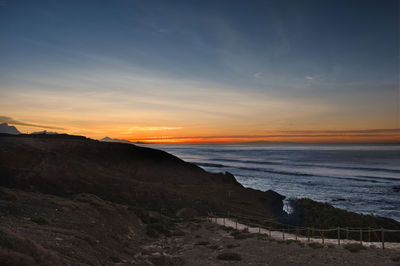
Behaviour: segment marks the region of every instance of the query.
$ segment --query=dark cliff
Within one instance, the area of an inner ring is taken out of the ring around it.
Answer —
[[[89,193],[108,201],[124,204],[156,211],[169,215],[173,215],[180,209],[189,207],[194,209],[201,215],[205,215],[209,212],[224,212],[250,214],[269,218],[281,215],[282,210],[281,203],[283,197],[273,191],[263,192],[245,188],[238,183],[232,174],[226,173],[216,174],[207,172],[201,168],[160,150],[119,143],[105,143],[79,136],[61,135],[22,135],[18,136],[0,135],[0,185],[10,188],[43,193],[66,197],[81,193]]]

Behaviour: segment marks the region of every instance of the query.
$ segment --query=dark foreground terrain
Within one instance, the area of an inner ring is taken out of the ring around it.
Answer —
[[[232,263],[231,259],[239,259],[236,263],[247,265],[287,265],[331,264],[354,265],[359,264],[382,265],[395,264],[399,254],[392,250],[364,250],[355,255],[341,248],[327,248],[315,249],[295,243],[280,243],[261,236],[248,234],[244,237],[238,237],[201,218],[213,213],[256,216],[262,219],[284,220],[291,222],[290,218],[282,210],[282,196],[272,191],[263,192],[245,188],[239,184],[231,174],[213,174],[164,152],[128,144],[105,143],[76,136],[60,135],[0,135],[0,265],[108,265],[112,264],[131,265],[198,265]],[[310,224],[314,222],[322,223],[327,216],[338,212],[318,203],[304,204],[308,209],[301,209],[294,219],[296,223]],[[352,216],[348,222],[371,222],[396,227],[400,225],[393,220],[341,213],[345,217]],[[314,214],[315,210],[322,206],[325,213]]]

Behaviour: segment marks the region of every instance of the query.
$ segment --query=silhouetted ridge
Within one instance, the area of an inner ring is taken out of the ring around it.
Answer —
[[[22,135],[16,136],[6,135],[0,136],[0,173],[2,177],[0,185],[14,188],[51,194],[64,197],[68,197],[81,193],[88,193],[93,194],[105,200],[163,212],[173,215],[180,209],[190,207],[204,215],[211,211],[227,211],[241,213],[257,213],[266,217],[278,216],[282,215],[282,201],[284,197],[276,193],[253,190],[245,188],[237,182],[234,176],[229,173],[209,173],[195,164],[186,162],[164,151],[129,144],[97,141],[80,136],[73,136],[64,134],[50,135]]]

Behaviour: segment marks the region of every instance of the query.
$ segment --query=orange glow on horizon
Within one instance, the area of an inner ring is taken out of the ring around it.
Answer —
[[[349,143],[400,143],[400,136],[371,136],[367,135],[363,136],[337,136],[333,135],[331,136],[318,137],[320,136],[310,137],[293,136],[285,137],[276,137],[248,138],[244,137],[242,138],[238,137],[232,138],[226,137],[204,137],[162,138],[140,139],[141,138],[128,139],[129,141],[134,142],[150,144],[248,144],[255,143],[253,144],[264,143],[283,143],[287,142],[298,143],[333,143],[331,144]]]
[[[213,128],[209,127],[199,128],[184,127],[177,125],[162,125],[158,124],[150,125],[134,126],[126,124],[119,124],[99,123],[95,125],[63,126],[65,125],[60,123],[57,128],[46,130],[75,135],[80,135],[95,139],[101,139],[107,136],[114,139],[128,140],[132,142],[136,142],[152,144],[242,144],[282,143],[389,143],[400,143],[400,128],[373,129],[342,129],[316,130],[318,129],[304,130],[299,129],[293,130],[265,130],[249,129],[245,130],[240,128],[236,130],[228,128]],[[29,133],[46,129],[43,128],[21,125],[23,123],[8,123],[15,126],[23,133]],[[46,120],[42,124],[49,124]]]

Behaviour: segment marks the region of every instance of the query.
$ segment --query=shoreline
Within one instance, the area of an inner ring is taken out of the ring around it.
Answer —
[[[303,156],[303,149],[285,152],[293,147],[284,145],[277,149],[272,146],[251,146],[247,147],[231,145],[207,145],[203,146],[191,145],[149,145],[149,146],[167,151],[195,164],[210,172],[220,172],[227,171],[233,174],[239,182],[246,187],[265,191],[271,189],[288,198],[299,198],[306,197],[316,201],[330,204],[336,207],[362,214],[382,216],[400,221],[400,213],[397,207],[400,203],[398,195],[400,186],[400,178],[394,178],[400,168],[391,165],[369,165],[357,164],[352,161],[347,165],[332,163],[324,160],[319,163],[311,162],[309,167],[306,157],[305,166],[299,165],[290,161],[290,153],[298,156]],[[335,150],[338,145],[331,145],[328,151],[319,150],[320,145],[300,145],[307,153],[314,154],[317,159],[322,155],[336,154],[340,155],[342,151]],[[358,145],[355,151],[353,147],[346,148],[345,154],[353,154],[363,156],[367,153],[370,146],[362,146]],[[393,152],[389,144],[389,148],[388,160],[396,158],[397,148]],[[289,157],[288,162],[279,160],[280,155]],[[358,147],[364,147],[365,151],[358,151]],[[311,146],[317,148],[314,150],[307,150]],[[386,152],[382,152],[378,154],[381,158]],[[251,149],[251,155],[248,154],[247,149]],[[269,155],[263,155],[267,150]],[[368,174],[369,168],[374,168]],[[324,171],[331,174],[324,175]],[[378,161],[382,164],[385,161]],[[387,167],[389,172],[385,172]]]

